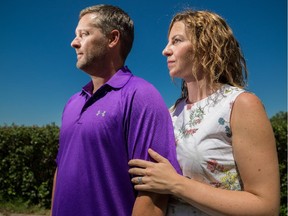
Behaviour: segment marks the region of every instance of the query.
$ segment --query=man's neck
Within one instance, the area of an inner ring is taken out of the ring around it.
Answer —
[[[123,67],[123,62],[117,61],[116,62],[114,58],[114,61],[107,62],[100,65],[91,66],[90,68],[85,68],[87,69],[85,72],[90,75],[91,79],[93,83],[93,93],[94,93],[104,84],[121,68]]]
[[[93,85],[93,94],[103,85],[117,72],[115,71],[114,73],[110,73],[104,76],[91,76],[91,78]]]

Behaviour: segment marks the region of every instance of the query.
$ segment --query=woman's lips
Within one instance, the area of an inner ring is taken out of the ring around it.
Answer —
[[[174,65],[175,61],[167,61],[167,64],[168,68],[169,68]]]

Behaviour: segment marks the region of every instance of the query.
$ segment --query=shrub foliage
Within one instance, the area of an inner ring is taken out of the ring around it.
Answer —
[[[281,181],[281,198],[280,215],[286,216],[287,214],[287,112],[279,112],[274,116],[270,119],[272,127],[273,127],[277,148],[279,164],[280,177]]]
[[[22,200],[28,202],[32,205],[38,205],[49,208],[51,204],[51,197],[54,172],[56,167],[55,160],[58,148],[59,138],[59,127],[54,124],[50,124],[42,127],[36,126],[21,126],[13,125],[0,127],[0,201]],[[273,116],[270,120],[274,131],[277,147],[279,163],[279,168],[281,180],[281,204],[280,215],[287,215],[287,112],[280,112]]]
[[[26,126],[18,126],[14,125],[10,126],[4,126],[0,127],[0,197],[3,200],[8,201],[20,199],[31,204],[39,204],[44,207],[49,207],[51,198],[51,190],[53,183],[53,177],[55,169],[55,159],[58,147],[59,127],[54,124],[41,127],[35,126],[28,127]]]

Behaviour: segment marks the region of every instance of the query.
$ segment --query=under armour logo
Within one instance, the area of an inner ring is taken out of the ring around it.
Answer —
[[[106,111],[104,111],[98,110],[96,114],[96,116],[102,115],[100,116],[104,117],[106,113]]]

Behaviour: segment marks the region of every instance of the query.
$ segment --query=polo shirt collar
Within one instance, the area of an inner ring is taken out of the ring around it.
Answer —
[[[126,85],[126,84],[130,79],[133,76],[131,72],[127,66],[125,66],[121,68],[99,89],[102,89],[105,85],[105,87],[109,87],[115,89],[120,89],[124,86]],[[93,83],[91,80],[88,84],[83,87],[82,92],[83,93],[85,92],[86,94],[91,95],[93,88]]]
[[[128,68],[129,67],[125,66],[121,68],[110,78],[111,79],[107,81],[106,85],[108,85],[112,87],[112,88],[119,89],[126,85],[126,84],[130,79],[132,77],[132,73],[131,72]]]

